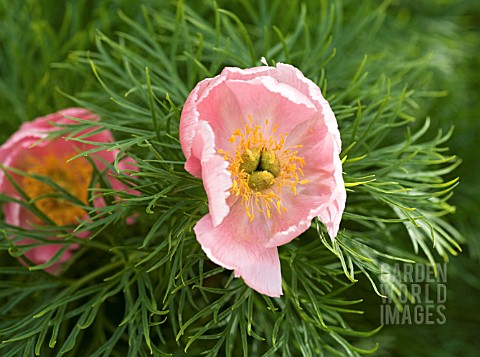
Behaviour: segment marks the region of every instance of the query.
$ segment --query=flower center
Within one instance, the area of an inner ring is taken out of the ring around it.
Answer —
[[[262,191],[273,186],[275,182],[275,178],[279,175],[281,169],[279,160],[275,155],[275,153],[271,150],[255,148],[250,149],[246,148],[244,153],[241,156],[240,170],[243,170],[244,173],[248,175],[247,182],[248,186],[253,190],[258,191]]]
[[[58,156],[50,154],[41,159],[30,157],[26,159],[27,166],[25,173],[40,175],[48,178],[56,184],[87,205],[88,191],[93,169],[86,159],[76,159],[67,163],[67,156]],[[60,226],[75,224],[87,213],[83,208],[77,206],[67,199],[62,197],[64,194],[51,185],[38,179],[28,176],[24,176],[21,181],[22,188],[29,197],[34,200],[37,208],[56,224]],[[41,223],[40,219],[36,218],[37,223]]]
[[[282,190],[286,185],[296,195],[296,188],[298,184],[306,184],[308,180],[300,179],[303,175],[302,167],[306,164],[302,157],[297,156],[298,150],[302,145],[290,147],[285,147],[285,140],[289,133],[276,135],[276,125],[269,136],[265,136],[263,131],[268,125],[268,118],[265,122],[265,126],[253,125],[251,115],[248,120],[243,129],[235,129],[228,141],[233,144],[234,149],[232,153],[222,150],[218,150],[230,164],[229,169],[233,179],[231,193],[236,196],[240,196],[251,221],[253,220],[256,212],[266,213],[269,219],[273,208],[279,213],[287,210],[282,204]]]

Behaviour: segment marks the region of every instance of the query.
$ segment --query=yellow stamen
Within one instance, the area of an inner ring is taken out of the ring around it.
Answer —
[[[25,170],[26,173],[39,175],[47,177],[52,181],[86,204],[88,199],[88,190],[93,170],[91,166],[86,159],[80,158],[67,163],[68,157],[50,154],[40,159],[31,157],[27,158],[26,162],[28,166]],[[50,185],[33,177],[26,176],[21,179],[21,187],[29,197],[34,200],[37,208],[56,224],[60,226],[75,224],[86,214],[85,210],[75,205],[67,199],[59,197],[62,193]],[[38,217],[36,223],[42,223]]]
[[[232,153],[224,150],[217,151],[230,163],[229,170],[232,175],[233,181],[231,192],[234,196],[241,196],[241,201],[245,206],[246,212],[251,222],[254,218],[255,212],[266,213],[267,217],[271,218],[272,209],[280,214],[287,211],[281,202],[282,188],[288,185],[293,193],[297,194],[297,185],[306,184],[308,180],[298,178],[303,176],[302,168],[305,164],[304,158],[298,156],[298,151],[303,145],[297,145],[293,147],[285,147],[285,140],[289,133],[277,134],[278,124],[275,124],[269,136],[265,136],[263,130],[268,126],[268,119],[265,119],[265,126],[253,125],[253,118],[249,115],[249,119],[243,129],[235,129],[229,139],[230,143],[234,144],[234,149]]]

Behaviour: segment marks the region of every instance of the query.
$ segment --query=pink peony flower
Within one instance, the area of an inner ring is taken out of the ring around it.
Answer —
[[[80,108],[68,108],[23,124],[0,148],[0,164],[8,171],[8,167],[18,169],[28,174],[40,175],[48,178],[66,190],[86,205],[88,198],[88,191],[94,168],[86,158],[79,158],[67,163],[67,160],[81,152],[94,148],[95,146],[66,140],[62,138],[39,140],[46,138],[49,133],[59,129],[53,124],[76,124],[70,117],[87,120],[99,120],[98,116],[88,110]],[[30,176],[21,175],[10,172],[14,180],[31,199],[37,199],[35,203],[36,207],[58,226],[65,226],[76,225],[88,216],[85,210],[69,201],[53,196],[57,191],[54,187]],[[6,223],[28,229],[32,229],[36,226],[43,224],[43,220],[17,202],[8,202],[2,205]],[[62,248],[63,244],[48,244],[30,249],[25,255],[29,260],[36,264],[42,264],[47,262]],[[105,162],[113,163],[119,151],[99,151],[91,157],[99,171],[105,170]],[[20,194],[7,178],[4,170],[0,168],[0,193],[20,199]],[[85,140],[102,143],[114,141],[112,133],[106,130],[89,136],[87,132],[81,133]],[[71,258],[72,250],[77,249],[78,245],[72,244],[65,252],[58,262],[51,266],[46,270],[52,273],[58,273],[62,263]],[[109,176],[111,185],[114,189],[121,190],[127,188],[121,182]],[[125,160],[119,163],[119,169],[133,169],[132,161]],[[94,207],[100,207],[106,203],[100,198],[94,200]],[[22,245],[33,243],[32,239],[22,239],[17,244]]]
[[[341,140],[334,113],[316,85],[293,66],[279,63],[276,67],[257,67],[243,70],[238,68],[225,68],[219,76],[199,82],[189,96],[182,112],[180,126],[180,141],[186,158],[185,169],[194,176],[201,178],[208,197],[209,211],[194,227],[197,239],[208,257],[214,262],[228,269],[233,269],[237,277],[241,276],[246,284],[260,293],[275,297],[282,295],[280,264],[277,247],[289,242],[310,227],[312,219],[318,216],[325,225],[332,240],[336,237],[345,205],[346,195],[339,156],[341,149]]]

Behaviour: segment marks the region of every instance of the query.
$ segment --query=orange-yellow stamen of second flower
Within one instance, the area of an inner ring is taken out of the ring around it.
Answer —
[[[93,171],[92,167],[87,160],[80,158],[67,163],[67,157],[50,154],[41,159],[30,157],[26,160],[26,165],[25,172],[28,174],[34,174],[46,177],[83,203],[87,205],[88,195],[88,191]],[[66,198],[61,197],[62,193],[54,187],[46,182],[30,176],[26,176],[22,178],[21,184],[22,188],[29,197],[34,200],[36,207],[58,226],[70,225],[75,224],[86,214],[86,211]],[[41,223],[41,219],[37,219],[37,223]]]
[[[304,184],[309,181],[300,178],[304,176],[302,168],[305,164],[303,157],[298,157],[298,151],[302,146],[285,147],[285,140],[289,133],[276,134],[276,125],[271,131],[270,135],[265,136],[263,131],[268,125],[268,118],[263,126],[253,124],[252,116],[248,115],[249,120],[242,129],[235,129],[229,139],[235,148],[233,152],[218,150],[230,164],[228,168],[232,176],[232,184],[231,193],[236,196],[240,196],[250,220],[254,220],[255,212],[265,212],[269,219],[273,209],[280,213],[287,210],[281,203],[282,190],[287,186],[296,196],[298,184]]]

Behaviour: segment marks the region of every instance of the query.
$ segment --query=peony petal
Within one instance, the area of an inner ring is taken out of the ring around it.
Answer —
[[[192,144],[192,154],[200,160],[202,167],[202,179],[208,198],[209,206],[209,210],[212,217],[213,225],[216,226],[220,224],[230,210],[226,200],[229,197],[232,184],[231,176],[228,170],[229,163],[215,151],[215,136],[211,127],[204,121],[199,121],[196,134]]]
[[[63,246],[62,244],[47,244],[40,247],[36,247],[31,249],[24,255],[33,262],[38,265],[43,264],[49,261]],[[60,263],[64,258],[63,262],[67,260],[64,256],[66,255],[70,256],[72,254],[67,250],[64,255],[60,259]]]
[[[194,228],[197,238],[201,245],[203,250],[212,261],[228,269],[233,269],[236,277],[241,276],[247,285],[253,289],[263,294],[273,297],[278,297],[282,295],[280,261],[278,255],[277,248],[266,248],[260,244],[255,239],[248,235],[242,234],[242,229],[245,228],[236,218],[242,219],[238,215],[232,214],[228,215],[222,223],[215,228],[209,213],[198,222]]]
[[[83,108],[68,108],[52,114],[37,118],[35,120],[23,123],[19,129],[2,145],[2,150],[14,147],[21,141],[28,138],[37,140],[46,137],[48,133],[59,129],[58,127],[52,124],[74,124],[78,122],[66,117],[67,116],[87,120],[99,120],[99,117],[95,114]]]
[[[3,205],[3,210],[5,217],[5,223],[6,223],[13,226],[25,226],[22,224],[25,220],[21,219],[22,210],[23,212],[22,207],[20,204],[13,202],[5,202]],[[9,192],[5,192],[6,195],[11,196],[13,195]]]
[[[325,105],[329,108],[329,105],[321,93],[320,88],[312,81],[304,76],[301,71],[289,64],[277,63],[276,67],[264,66],[256,67],[245,69],[241,69],[233,67],[228,67],[223,70],[221,74],[222,76],[226,76],[228,80],[236,80],[251,81],[252,79],[264,76],[276,79],[280,85],[294,89],[306,96],[314,103],[317,110],[322,111]],[[332,115],[326,115],[326,120],[329,125],[333,123],[336,128],[336,118]]]
[[[300,142],[303,146],[299,150],[299,155],[305,159],[306,165],[302,168],[305,175],[304,179],[310,180],[307,185],[300,185],[298,191],[300,196],[311,197],[312,204],[316,200],[315,197],[319,197],[319,202],[323,203],[316,208],[317,214],[320,219],[326,226],[332,240],[336,237],[343,212],[345,207],[346,193],[342,172],[342,165],[339,156],[339,150],[337,137],[332,134],[329,129],[321,118],[315,120],[311,120],[296,128],[287,139],[287,145],[294,145]]]
[[[318,86],[312,81],[304,76],[302,72],[296,68],[288,64],[278,63],[277,66],[277,70],[271,74],[280,82],[292,87],[305,94],[315,105],[318,110],[322,112],[323,119],[329,130],[335,138],[338,151],[341,152],[341,141],[336,118],[327,100],[323,96]]]
[[[335,175],[335,189],[330,200],[330,204],[325,206],[323,209],[318,212],[318,217],[325,225],[332,241],[337,235],[346,203],[346,191],[344,187],[344,183],[343,178],[341,173],[336,172]]]
[[[84,108],[77,108],[74,107],[63,109],[52,115],[46,116],[46,118],[50,118],[47,120],[57,123],[77,123],[77,121],[73,121],[67,117],[92,121],[96,121],[100,120],[98,115]],[[61,115],[61,117],[57,115],[57,113]]]
[[[300,178],[309,182],[296,185],[296,195],[288,188],[282,190],[282,205],[289,211],[280,213],[274,212],[271,218],[277,222],[276,231],[272,232],[273,239],[266,245],[270,247],[286,244],[310,227],[311,220],[318,216],[326,226],[332,240],[334,239],[338,231],[341,218],[345,205],[346,194],[342,175],[341,164],[335,144],[335,140],[321,118],[315,118],[305,122],[295,128],[286,140],[286,146],[303,145],[298,150],[298,156],[304,158],[306,164],[302,169],[304,176]]]
[[[199,99],[197,107],[199,114],[199,119],[208,122],[215,134],[216,145],[218,149],[228,150],[230,144],[228,140],[231,136],[234,130],[239,129],[243,129],[249,117],[244,115],[238,102],[235,93],[231,92],[226,83],[224,77],[220,77],[218,81],[211,85],[208,94]]]
[[[265,128],[263,134],[267,136],[271,135],[275,127],[278,134],[285,134],[304,121],[309,119],[316,114],[317,110],[308,98],[296,90],[279,84],[275,79],[268,77],[260,77],[247,82],[235,80],[228,81],[223,85],[234,95],[237,105],[237,110],[241,113],[240,117],[244,122],[240,125],[237,124],[237,128],[243,128],[250,115],[253,120],[253,125],[258,125]],[[266,118],[270,124],[265,125]]]
[[[129,175],[132,173],[138,172],[139,170],[136,164],[135,160],[129,157],[125,157],[120,161],[118,163],[118,170],[121,172],[126,171],[125,175]],[[124,184],[112,176],[109,175],[109,179],[113,189],[119,191],[127,189],[129,187]],[[139,195],[140,193],[134,190],[129,190],[128,193]],[[115,159],[109,162],[113,163]],[[119,154],[115,153],[115,156]]]
[[[321,197],[322,205],[317,208],[317,215],[326,227],[332,241],[336,237],[345,207],[346,197],[346,191],[342,173],[342,164],[339,156],[340,152],[339,136],[338,129],[335,129],[337,133],[332,133],[330,127],[324,138],[313,145],[308,145],[310,139],[305,137],[303,141],[305,147],[299,150],[299,152],[311,166],[304,168],[305,178],[309,180],[309,184],[305,185],[308,188],[315,184],[317,190],[300,191],[301,194]]]
[[[255,78],[263,76],[271,76],[273,71],[276,71],[275,67],[263,66],[254,67],[245,69],[241,69],[236,67],[227,67],[222,70],[221,76],[225,76],[227,80],[236,80],[249,81]]]
[[[40,148],[50,145],[50,141],[38,141],[48,136],[48,133],[60,129],[52,124],[75,124],[76,122],[66,117],[68,116],[86,120],[100,120],[97,115],[83,108],[68,108],[57,112],[41,117],[29,122],[23,123],[19,129],[13,134],[9,138],[4,144],[0,146],[0,163],[6,167],[12,167],[17,166],[13,163],[27,151],[33,147]],[[0,191],[4,190],[5,178],[3,173],[0,169]],[[72,147],[71,143],[65,146]],[[73,150],[69,149],[69,152]]]
[[[25,253],[25,257],[27,257],[30,261],[36,265],[40,265],[48,262],[64,245],[60,244],[48,244],[42,246],[36,247],[29,250]],[[60,273],[61,268],[62,264],[69,260],[72,254],[72,251],[79,248],[79,244],[73,244],[64,252],[58,261],[49,267],[44,269],[46,271],[51,274],[56,275]],[[28,244],[32,242],[29,240],[25,240],[17,244]],[[26,265],[23,261],[22,263]]]
[[[329,196],[314,196],[303,194],[294,195],[291,191],[282,192],[282,205],[289,211],[280,213],[273,211],[271,219],[277,223],[276,228],[271,234],[271,238],[265,247],[274,247],[283,245],[291,241],[310,228],[312,219],[316,217],[321,210],[328,205]]]
[[[196,133],[200,114],[197,107],[199,102],[208,95],[212,89],[216,86],[218,82],[222,82],[224,79],[220,77],[216,77],[212,79],[206,79],[198,83],[197,85],[190,94],[185,103],[182,111],[179,130],[179,134],[182,150],[186,158],[185,169],[195,177],[201,177],[201,164],[199,158],[192,156],[191,150]]]
[[[243,129],[251,116],[255,125],[265,126],[265,120],[269,118],[269,125],[265,128],[264,135],[270,135],[275,126],[279,134],[284,134],[303,121],[309,119],[317,110],[308,98],[296,90],[278,83],[275,79],[268,77],[260,77],[250,81],[232,80],[226,81],[220,79],[210,86],[208,93],[203,95],[198,101],[196,109],[198,114],[196,123],[200,120],[207,121],[215,132],[217,148],[227,151],[231,150],[231,144],[228,140],[235,130]],[[186,167],[187,171],[201,172],[198,161],[190,160],[186,153],[187,160]],[[183,126],[183,120],[192,121],[188,112],[184,115],[182,111],[181,128],[188,128],[187,122]]]

